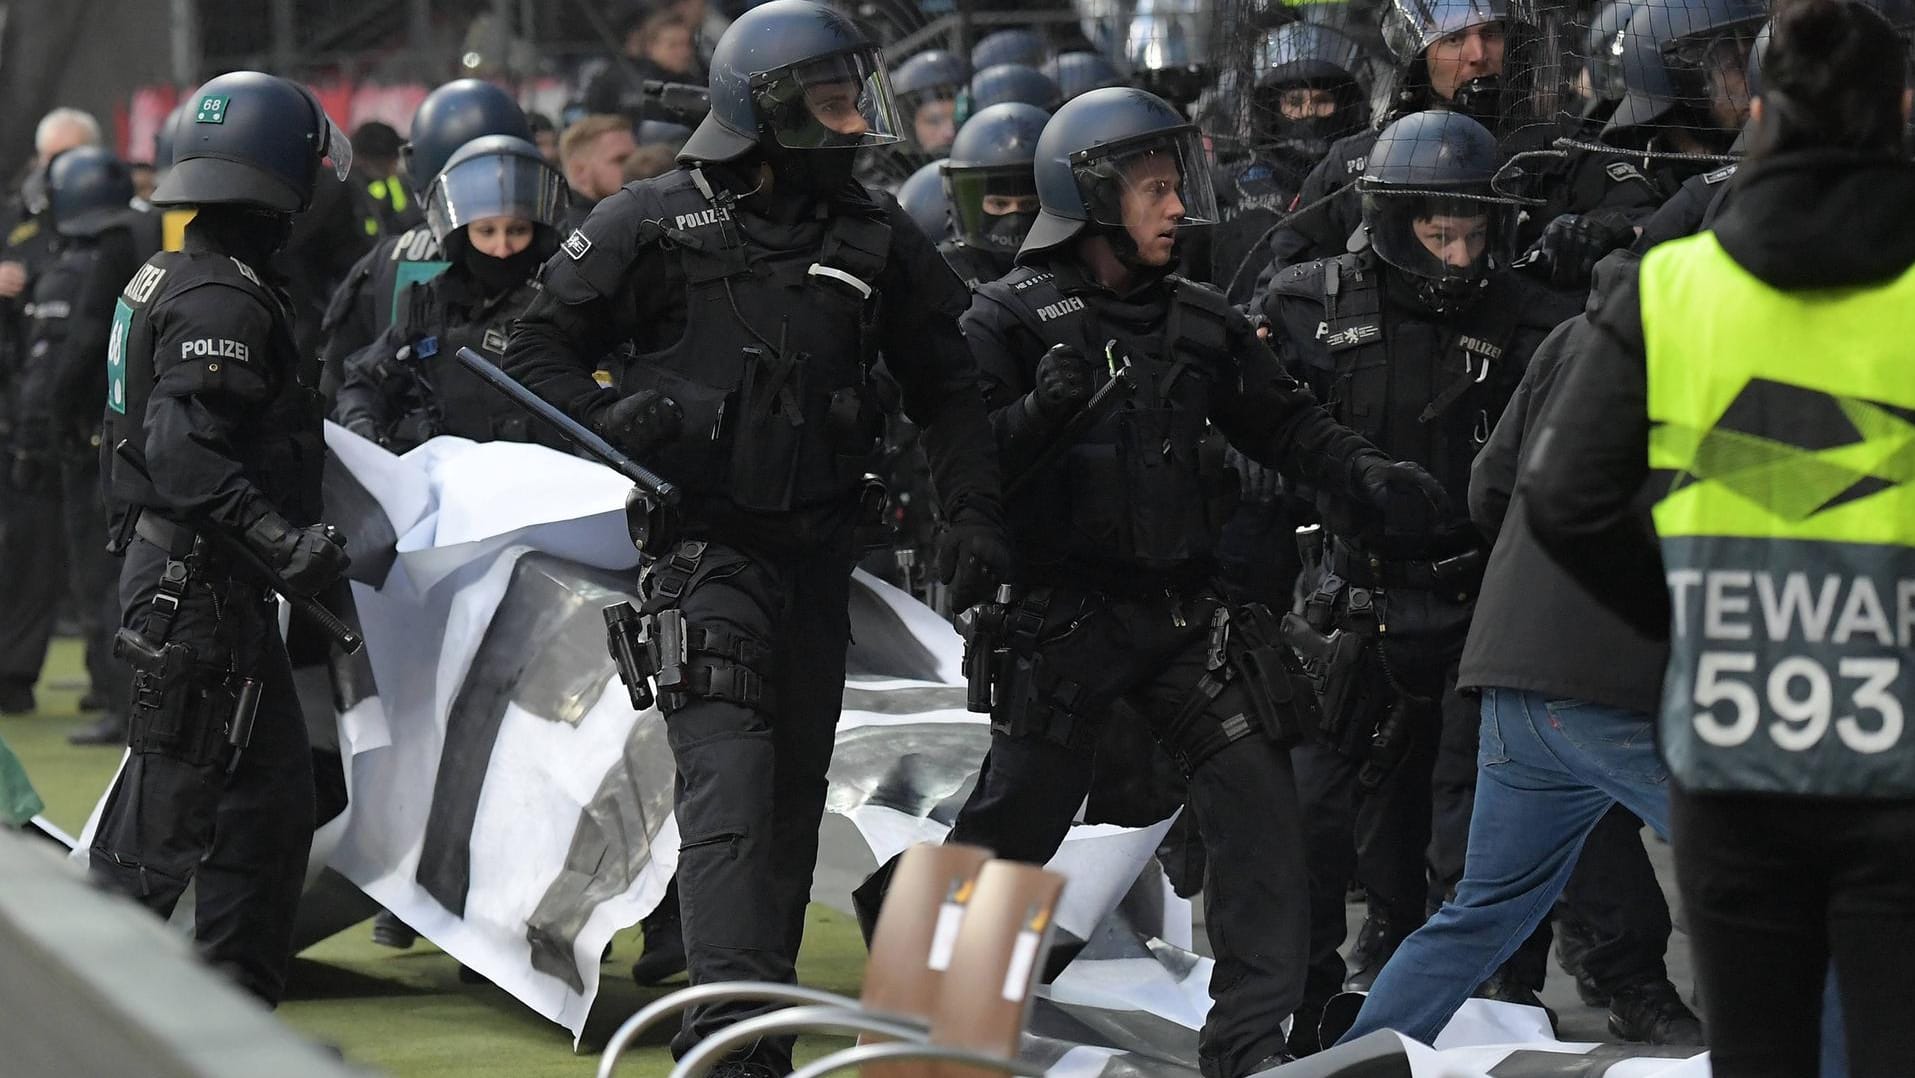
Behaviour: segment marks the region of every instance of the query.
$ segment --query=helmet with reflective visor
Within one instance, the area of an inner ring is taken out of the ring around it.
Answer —
[[[1014,256],[1038,215],[1038,202],[1033,166],[1037,144],[1050,117],[1041,109],[1017,102],[991,106],[971,118],[960,131],[942,171],[955,237],[961,244]]]
[[[509,136],[492,135],[469,142],[452,156],[428,190],[425,206],[427,222],[434,235],[443,245],[456,231],[478,220],[494,217],[514,217],[549,229],[556,227],[565,204],[566,186],[562,176],[545,161],[533,143]]]
[[[1491,267],[1503,261],[1513,233],[1517,200],[1496,194],[1491,184],[1502,162],[1495,137],[1478,121],[1452,110],[1432,110],[1405,116],[1382,130],[1356,185],[1362,201],[1363,229],[1352,238],[1351,249],[1372,248],[1380,259],[1409,276],[1425,304],[1438,311],[1460,308],[1474,295]]]
[[[680,153],[680,160],[732,161],[767,143],[792,150],[843,149],[899,143],[903,129],[879,49],[852,20],[828,6],[808,0],[773,0],[742,13],[727,29],[714,50],[708,83],[712,108]]]
[[[1126,195],[1133,201],[1175,198],[1182,205],[1176,228],[1215,223],[1217,215],[1211,172],[1201,132],[1165,100],[1137,88],[1117,87],[1092,91],[1064,105],[1046,123],[1033,160],[1041,213],[1019,252],[1021,256],[1065,244],[1094,226],[1123,230]]]

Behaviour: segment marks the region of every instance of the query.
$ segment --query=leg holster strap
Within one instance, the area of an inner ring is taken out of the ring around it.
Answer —
[[[682,598],[697,570],[708,547],[707,542],[700,540],[684,540],[647,569],[645,582],[646,595],[641,611],[650,614],[675,605]]]
[[[1208,759],[1237,741],[1263,731],[1258,719],[1245,710],[1218,720],[1211,713],[1212,705],[1230,684],[1230,674],[1219,671],[1203,674],[1178,710],[1159,732],[1159,740],[1187,776]]]

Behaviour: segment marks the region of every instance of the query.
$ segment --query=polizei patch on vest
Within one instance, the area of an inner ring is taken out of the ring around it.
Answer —
[[[593,245],[591,240],[580,230],[575,229],[563,243],[562,248],[566,254],[575,261],[582,260],[591,249]]]
[[[1460,335],[1458,341],[1459,345],[1463,350],[1483,357],[1490,360],[1499,360],[1503,354],[1503,348],[1483,339],[1467,335]]]
[[[228,339],[208,339],[186,340],[182,345],[182,357],[187,358],[226,358],[248,363],[250,357],[250,349],[246,344]]]
[[[727,222],[732,220],[728,210],[722,207],[716,207],[709,209],[675,216],[675,228],[681,231],[707,226],[720,222]]]
[[[1037,307],[1036,312],[1041,321],[1049,321],[1085,309],[1086,303],[1082,298],[1073,296],[1063,298],[1056,302]]]
[[[141,267],[123,289],[122,296],[133,304],[143,304],[149,301],[167,272],[162,268],[149,264]]]

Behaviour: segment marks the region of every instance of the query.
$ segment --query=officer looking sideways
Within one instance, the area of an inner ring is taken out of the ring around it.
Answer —
[[[1592,299],[1590,340],[1569,365],[1518,484],[1539,541],[1587,587],[1638,626],[1671,642],[1657,738],[1672,777],[1671,829],[1716,1076],[1742,1078],[1815,1074],[1823,977],[1832,962],[1845,1019],[1852,1075],[1907,1075],[1915,1044],[1906,998],[1893,990],[1915,955],[1915,745],[1905,728],[1915,636],[1915,476],[1908,465],[1915,391],[1908,358],[1915,335],[1915,167],[1906,159],[1907,53],[1889,21],[1854,0],[1795,0],[1776,7],[1744,162],[1711,231],[1659,245]],[[1655,498],[1652,533],[1634,504],[1644,490]]]
[[[285,293],[260,271],[310,202],[322,159],[344,178],[352,149],[307,90],[258,72],[236,72],[205,83],[177,135],[176,162],[154,194],[155,205],[195,205],[183,251],[151,257],[121,291],[107,350],[108,378],[102,468],[111,526],[123,553],[121,656],[136,668],[127,763],[108,795],[91,849],[91,877],[167,917],[190,882],[196,885],[195,931],[203,957],[270,1005],[281,998],[315,815],[311,754],[272,595],[200,532],[199,520],[243,541],[297,591],[312,594],[336,579],[348,563],[340,540],[318,524],[323,447],[318,396],[300,377]],[[122,439],[144,453],[146,474],[110,450]]]
[[[1281,1024],[1301,1000],[1309,918],[1300,822],[1287,747],[1303,733],[1295,702],[1311,690],[1292,677],[1268,612],[1235,607],[1212,585],[1215,534],[1227,511],[1213,496],[1233,487],[1212,422],[1241,450],[1298,478],[1391,517],[1432,513],[1443,498],[1433,479],[1414,465],[1397,464],[1324,413],[1216,289],[1171,275],[1186,229],[1214,221],[1215,205],[1199,132],[1159,97],[1132,88],[1105,88],[1066,103],[1046,126],[1034,154],[1041,209],[1010,276],[980,287],[963,324],[983,376],[999,451],[1018,492],[1008,507],[1020,559],[1015,599],[1000,610],[1003,643],[992,659],[993,738],[977,785],[956,820],[949,840],[987,846],[1003,857],[1042,864],[1055,852],[1091,788],[1096,745],[1114,709],[1140,715],[1189,780],[1188,800],[1209,855],[1204,887],[1218,960],[1199,1058],[1206,1078],[1237,1078],[1285,1058]],[[890,874],[887,865],[853,896],[863,919],[876,910]],[[1116,407],[1085,414],[1092,396],[1121,372]],[[1137,762],[1096,759],[1098,765],[1138,770]]]
[[[896,142],[897,120],[876,46],[846,17],[810,0],[776,0],[742,14],[716,45],[709,84],[713,108],[664,177],[632,182],[602,202],[545,267],[543,291],[514,328],[504,367],[529,387],[683,487],[679,541],[648,550],[641,615],[687,639],[684,661],[659,675],[660,700],[679,777],[676,809],[682,840],[677,876],[691,981],[793,980],[844,677],[852,532],[882,415],[867,379],[879,349],[922,436],[948,525],[939,556],[958,608],[976,603],[1009,568],[995,461],[974,364],[956,327],[967,293],[904,211],[851,178],[860,148]],[[717,1029],[763,1009],[731,1004],[690,1009],[673,1049],[681,1054]],[[791,1039],[765,1039],[725,1067],[733,1075],[770,1075],[790,1069]],[[623,345],[635,350],[619,391],[602,390],[591,374],[600,357]]]

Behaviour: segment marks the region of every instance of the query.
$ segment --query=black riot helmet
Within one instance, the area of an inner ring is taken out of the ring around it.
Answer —
[[[904,210],[931,241],[935,243],[947,238],[950,230],[949,217],[949,206],[941,176],[942,160],[929,163],[916,170],[898,189],[896,197]]]
[[[955,239],[962,244],[1013,258],[1039,214],[1033,163],[1037,145],[1050,116],[1040,108],[1020,103],[1004,103],[986,108],[967,121],[958,136],[942,171]]]
[[[968,70],[964,60],[956,54],[945,50],[933,49],[914,55],[900,65],[892,76],[892,85],[905,126],[903,133],[916,149],[929,153],[941,153],[947,150],[956,129],[955,102],[968,81]],[[938,106],[938,112],[925,112],[926,106]]]
[[[974,45],[970,56],[972,70],[976,71],[1002,64],[1017,64],[1032,67],[1041,66],[1049,55],[1049,49],[1043,38],[1033,30],[1022,28],[1009,28],[987,34]]]
[[[432,90],[415,111],[401,155],[410,186],[423,203],[432,184],[446,164],[463,145],[484,136],[505,135],[531,142],[535,141],[524,111],[507,91],[484,80],[468,78],[452,81]]]
[[[162,173],[171,167],[175,152],[176,140],[179,127],[186,122],[185,118],[189,110],[190,100],[182,100],[163,119],[155,132],[152,164],[156,171]]]
[[[544,160],[534,143],[510,136],[490,135],[469,142],[454,154],[429,187],[423,212],[434,236],[450,251],[449,239],[474,221],[491,217],[513,217],[534,223],[539,241],[550,241],[565,206],[567,188],[563,177]],[[550,242],[539,242],[541,248],[550,248]]]
[[[192,94],[190,110],[177,129],[174,162],[149,200],[155,205],[232,205],[288,214],[304,211],[312,201],[317,171],[327,161],[342,182],[351,170],[352,150],[349,138],[334,125],[309,91],[287,80],[259,72],[243,71],[217,76]]]
[[[1577,88],[1587,107],[1618,100],[1625,91],[1622,70],[1627,26],[1635,11],[1635,0],[1610,0],[1597,11],[1583,35],[1582,79],[1585,84]]]
[[[82,146],[61,153],[49,164],[47,183],[52,220],[58,233],[64,236],[93,236],[121,220],[129,213],[134,187],[129,167],[108,151],[96,146]]]
[[[1393,122],[1380,133],[1356,186],[1362,200],[1363,227],[1351,240],[1352,251],[1370,246],[1380,259],[1408,276],[1423,303],[1439,314],[1460,309],[1479,295],[1489,268],[1503,262],[1513,231],[1517,201],[1497,194],[1491,184],[1502,162],[1496,139],[1482,123],[1447,108],[1416,113]]]
[[[680,153],[680,160],[716,162],[735,160],[761,146],[799,151],[851,149],[899,142],[902,127],[879,49],[852,20],[828,6],[808,0],[773,0],[742,13],[722,35],[713,53],[708,84],[712,108]]]
[[[961,127],[972,116],[993,105],[1016,102],[1051,111],[1058,106],[1060,94],[1058,85],[1037,68],[1019,64],[1000,64],[977,71],[973,76],[959,108],[958,120]]]
[[[1092,90],[1125,85],[1127,81],[1117,66],[1099,52],[1072,51],[1060,54],[1045,62],[1040,70],[1058,86],[1060,103],[1074,99]]]
[[[1292,22],[1267,32],[1261,37],[1254,60],[1256,75],[1251,101],[1251,134],[1260,151],[1280,153],[1311,165],[1328,154],[1331,143],[1364,127],[1366,94],[1355,73],[1363,68],[1363,48],[1358,42],[1331,27],[1312,22]]]
[[[1623,146],[1639,146],[1660,132],[1682,131],[1715,151],[1726,150],[1747,114],[1746,65],[1755,37],[1767,14],[1758,0],[1639,0],[1622,36],[1621,99],[1603,130],[1604,141]]]
[[[1094,228],[1112,236],[1121,253],[1124,246],[1123,196],[1144,183],[1168,186],[1185,208],[1178,228],[1214,223],[1218,214],[1201,132],[1165,100],[1137,88],[1117,87],[1092,91],[1062,106],[1047,123],[1039,139],[1033,166],[1040,202],[1040,214],[1022,246],[1019,257],[1057,247]]]
[[[1505,112],[1524,88],[1510,86],[1512,34],[1521,41],[1528,25],[1514,15],[1507,0],[1391,0],[1383,12],[1382,35],[1385,44],[1398,66],[1395,113],[1446,106],[1462,111],[1489,125],[1501,125]],[[1442,41],[1476,39],[1485,51],[1493,49],[1502,54],[1495,71],[1457,77],[1453,85],[1441,86],[1431,66],[1430,48]]]

